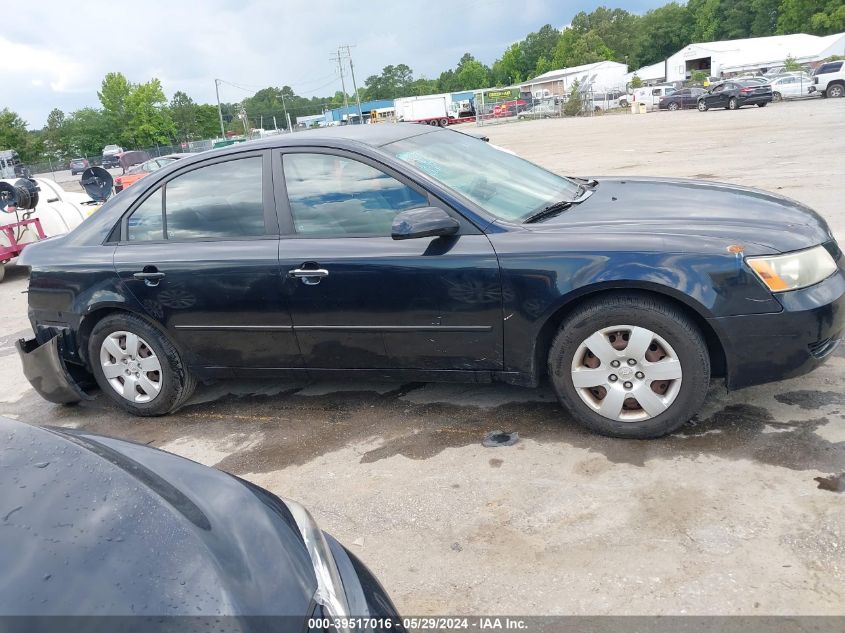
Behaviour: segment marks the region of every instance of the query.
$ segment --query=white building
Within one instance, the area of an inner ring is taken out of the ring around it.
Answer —
[[[632,81],[634,75],[638,76],[641,81],[647,85],[651,85],[664,82],[666,81],[666,61],[664,60],[628,73],[624,75],[623,80],[626,86]]]
[[[783,65],[785,59],[791,57],[801,64],[810,64],[818,62],[832,55],[843,55],[845,51],[845,33],[826,36],[817,36],[805,34],[797,34],[703,43],[693,43],[666,59],[666,80],[670,82],[683,81],[689,78],[694,71],[701,70],[706,71],[713,77],[728,76],[735,73],[763,71],[772,67]]]
[[[625,87],[624,77],[628,71],[627,65],[611,61],[602,61],[594,63],[551,71],[519,84],[521,92],[529,92],[538,97],[543,97],[555,95],[562,96],[570,90],[573,83],[577,80],[581,89],[591,89],[595,92],[602,92]]]

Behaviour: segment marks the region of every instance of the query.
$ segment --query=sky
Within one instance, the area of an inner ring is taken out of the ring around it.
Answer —
[[[547,23],[563,28],[577,12],[604,4],[639,13],[663,4],[668,0],[636,0],[632,2],[595,2],[584,0],[377,0],[373,1],[299,0],[145,0],[136,3],[53,0],[39,0],[27,6],[16,21],[17,27],[0,32],[0,72],[5,88],[1,105],[19,113],[31,130],[43,126],[50,111],[57,106],[67,113],[88,106],[99,107],[97,92],[106,72],[122,72],[132,83],[160,78],[167,98],[180,89],[200,103],[215,103],[214,78],[242,85],[243,89],[221,84],[221,102],[237,102],[262,87],[289,85],[302,96],[328,96],[341,89],[336,63],[330,60],[339,45],[350,44],[358,83],[389,64],[406,63],[418,77],[436,78],[441,71],[454,66],[465,51],[489,65],[511,44]],[[347,92],[352,92],[347,72]]]

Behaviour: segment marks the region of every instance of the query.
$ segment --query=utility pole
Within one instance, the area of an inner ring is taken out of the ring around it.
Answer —
[[[351,47],[350,45],[346,45],[340,48],[346,48],[346,54],[349,61],[351,76],[353,84],[359,117],[359,123],[363,125],[363,116],[361,106],[360,98],[355,79],[353,62],[350,49]]]
[[[220,126],[221,132],[221,138],[225,139],[225,131],[222,114],[221,104],[219,96],[219,81],[221,80],[215,78],[215,88],[217,100],[217,106]]]
[[[286,109],[286,105],[284,93],[282,88],[282,91],[280,91],[280,95],[282,99],[283,105],[283,109],[285,117],[288,122],[288,129],[290,126],[290,117],[289,117]],[[290,132],[290,129],[286,130]]]
[[[340,76],[342,87],[344,102],[344,108],[346,111],[348,117],[348,97],[345,88],[345,82],[342,61],[341,50],[338,46],[336,57],[329,58],[333,61],[336,61],[338,65],[338,69]]]

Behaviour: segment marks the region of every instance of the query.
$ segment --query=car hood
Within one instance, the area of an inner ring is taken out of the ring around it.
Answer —
[[[287,506],[269,493],[228,474],[146,446],[70,430],[39,428],[0,417],[0,529],[3,545],[0,550],[0,615],[307,615],[317,586],[310,558]]]
[[[589,198],[565,212],[536,224],[524,225],[531,230],[548,231],[572,230],[620,234],[643,233],[654,235],[723,238],[730,244],[755,244],[774,251],[783,252],[809,247],[833,239],[828,225],[816,212],[799,202],[763,191],[733,185],[694,180],[649,178],[598,178],[599,184]]]

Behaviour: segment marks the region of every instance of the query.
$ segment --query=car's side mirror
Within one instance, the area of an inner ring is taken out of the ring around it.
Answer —
[[[391,235],[394,240],[412,239],[439,236],[447,236],[456,234],[460,227],[459,223],[442,209],[434,207],[424,207],[401,212],[394,218]]]

